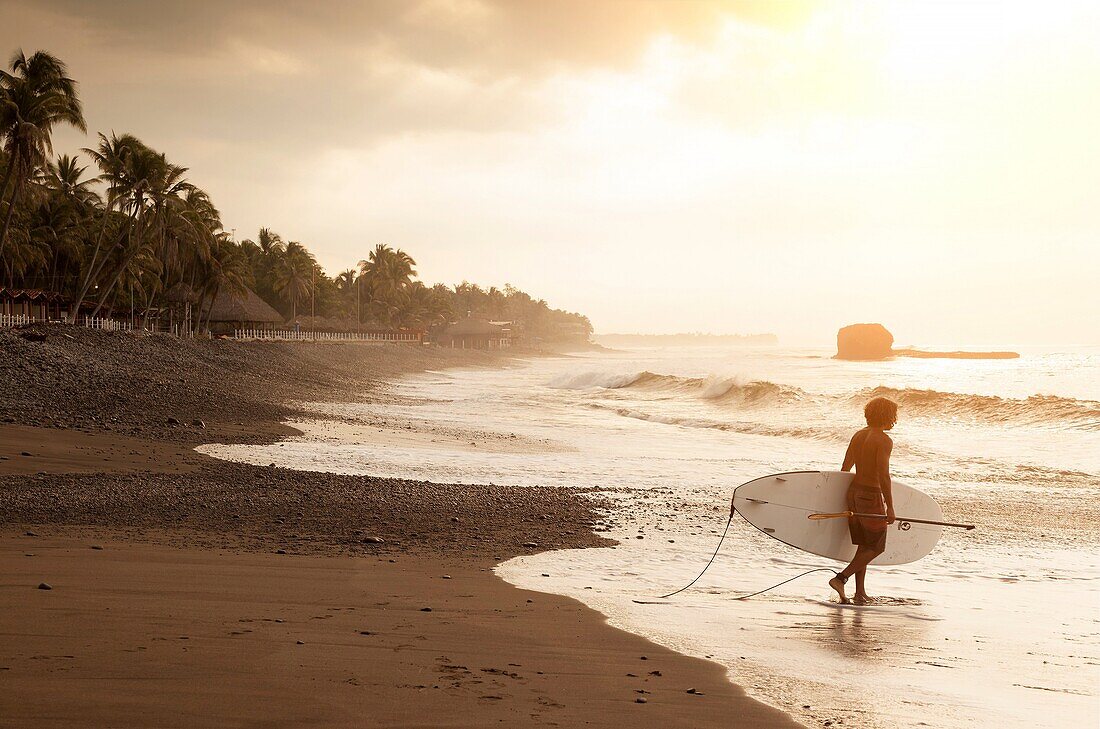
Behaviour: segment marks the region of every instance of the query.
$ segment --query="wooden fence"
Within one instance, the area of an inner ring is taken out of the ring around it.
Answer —
[[[98,317],[94,318],[88,317],[83,317],[81,321],[82,325],[88,328],[105,330],[110,331],[129,331],[133,328],[131,323],[105,318]]]
[[[369,332],[365,333],[345,332],[317,332],[297,330],[249,329],[235,329],[233,338],[243,340],[307,341],[347,341],[393,343],[420,343],[423,337],[422,333],[408,332]]]
[[[81,317],[78,324],[87,328],[113,331],[127,331],[132,330],[132,325],[128,322],[99,317]],[[0,327],[11,327],[37,323],[49,324],[53,322],[28,315],[6,315],[0,315]],[[61,323],[68,323],[66,320]]]

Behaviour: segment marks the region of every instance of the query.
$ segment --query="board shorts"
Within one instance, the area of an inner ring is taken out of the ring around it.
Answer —
[[[885,519],[848,517],[851,540],[854,545],[871,547],[881,552],[885,550],[888,525]],[[853,483],[848,489],[847,498],[848,509],[854,513],[875,514],[887,514],[882,492],[878,487]]]

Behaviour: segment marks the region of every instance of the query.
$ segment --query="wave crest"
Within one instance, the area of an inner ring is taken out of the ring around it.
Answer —
[[[931,390],[880,386],[862,391],[854,398],[864,400],[876,397],[885,397],[895,401],[906,412],[921,416],[980,419],[992,422],[1038,424],[1056,423],[1084,430],[1100,430],[1100,402],[1089,401],[1050,395],[1034,395],[1024,399],[1003,398],[996,396],[954,393]]]
[[[548,387],[573,390],[633,388],[689,396],[717,402],[732,403],[744,406],[766,405],[804,399],[807,393],[797,388],[766,381],[747,381],[737,376],[685,377],[644,371],[632,373],[597,371],[566,374],[555,378],[548,383]]]

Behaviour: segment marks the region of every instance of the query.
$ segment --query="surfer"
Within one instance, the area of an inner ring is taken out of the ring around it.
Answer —
[[[849,527],[852,543],[858,547],[852,562],[828,582],[837,593],[842,603],[849,603],[844,590],[849,576],[855,575],[856,581],[855,604],[865,604],[870,601],[865,588],[866,566],[885,550],[887,527],[895,521],[890,476],[890,459],[893,443],[886,432],[897,423],[897,404],[889,399],[878,397],[868,402],[864,410],[867,426],[853,436],[843,460],[842,471],[848,471],[855,467],[855,476],[848,490],[847,499],[848,511],[859,514],[883,514],[885,518],[849,517]]]

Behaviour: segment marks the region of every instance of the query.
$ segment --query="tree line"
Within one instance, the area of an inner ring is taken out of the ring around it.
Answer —
[[[587,337],[592,329],[586,316],[554,309],[511,286],[485,289],[469,283],[427,286],[417,279],[415,259],[399,248],[377,244],[358,265],[329,278],[306,246],[263,227],[254,238],[237,241],[223,228],[220,214],[209,195],[188,178],[189,171],[131,134],[97,133],[96,143],[75,155],[54,155],[53,132],[62,125],[88,132],[76,84],[61,59],[41,50],[30,56],[18,51],[7,69],[0,72],[0,272],[7,287],[39,289],[62,295],[71,315],[105,316],[135,310],[144,322],[165,312],[197,333],[208,329],[212,302],[221,294],[241,295],[250,288],[290,322],[312,317],[309,323],[327,328],[431,328],[466,315],[521,322],[527,335],[549,338]]]

